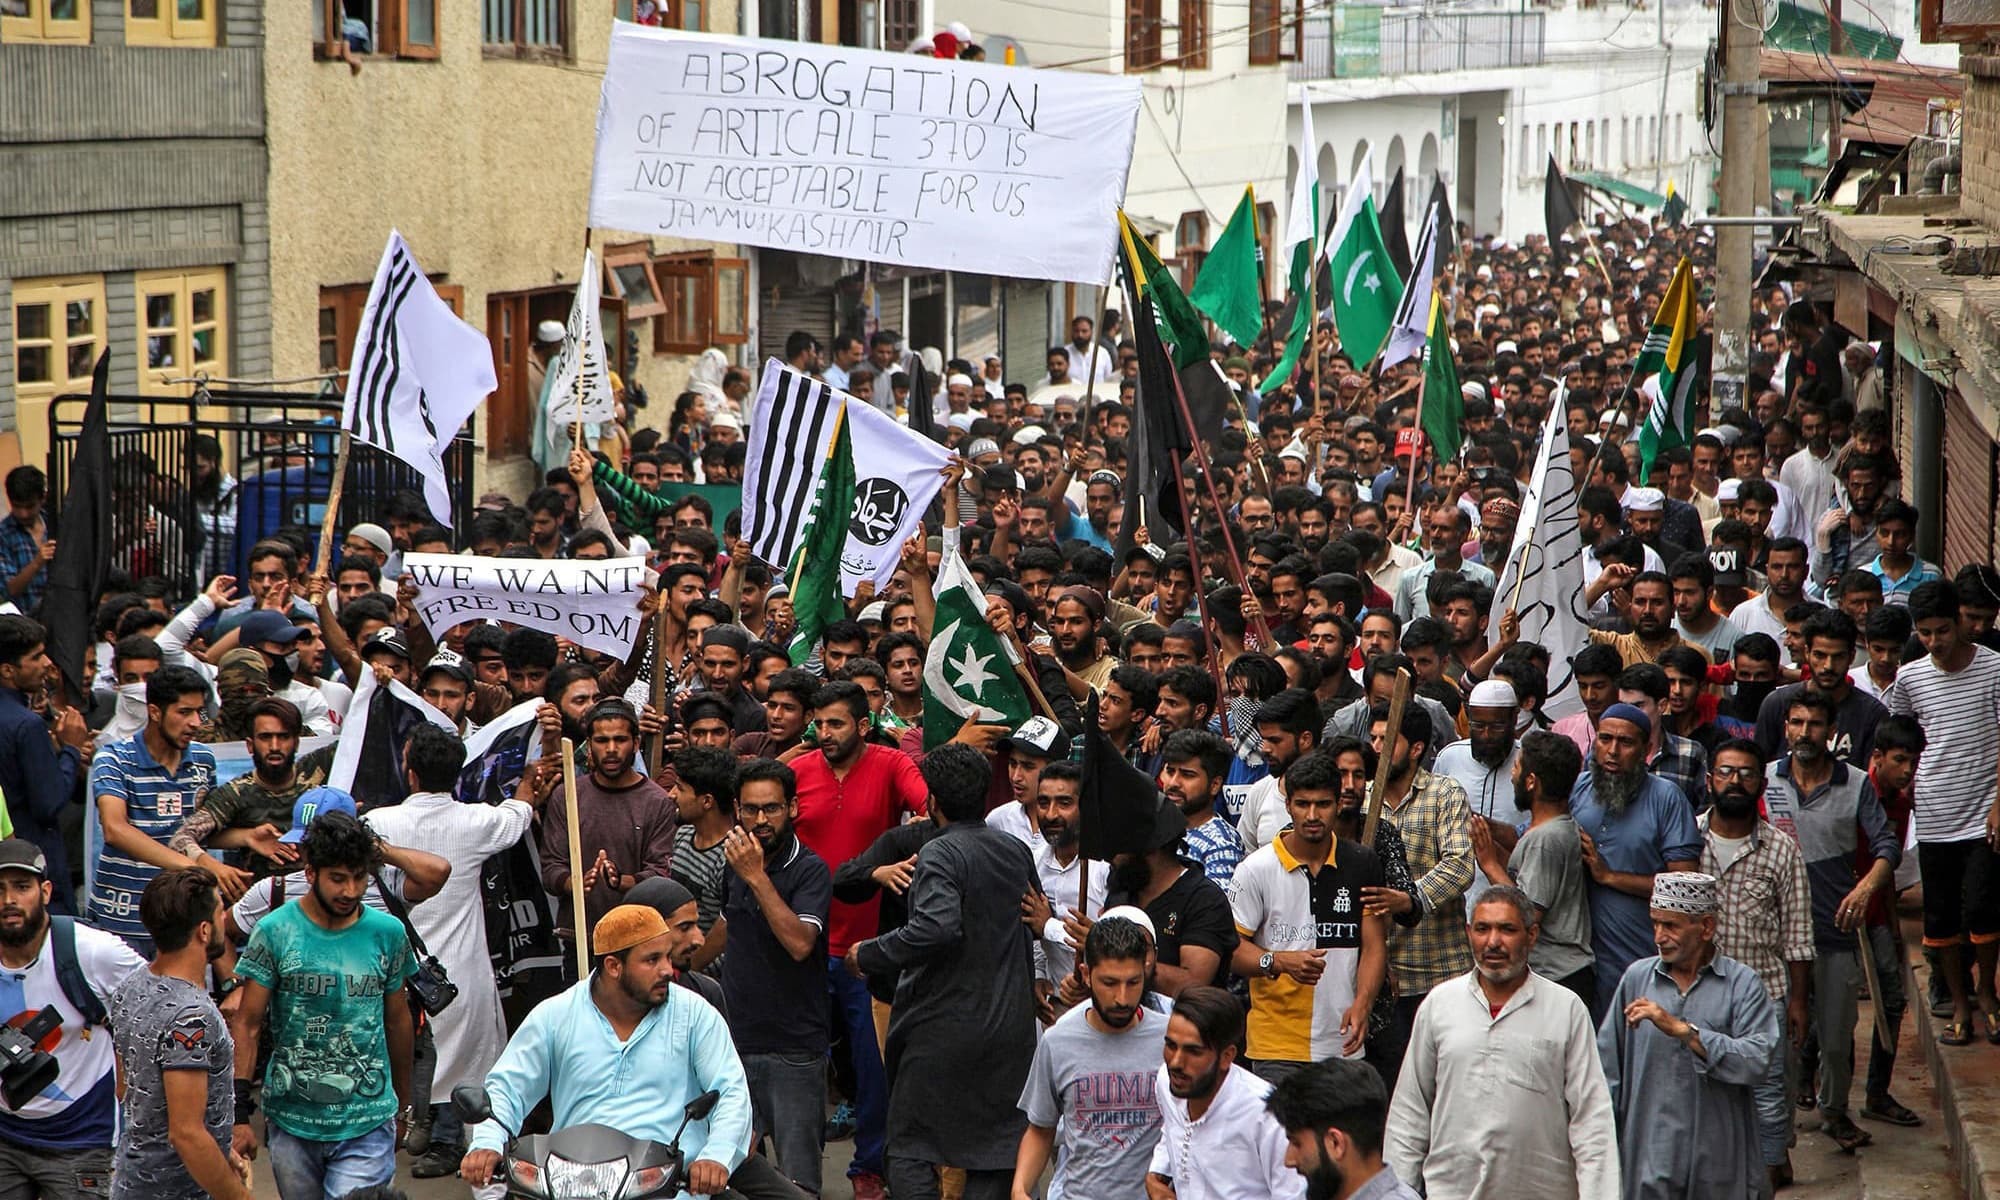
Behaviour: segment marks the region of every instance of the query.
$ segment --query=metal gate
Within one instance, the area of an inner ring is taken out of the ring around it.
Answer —
[[[1995,444],[1955,389],[1944,394],[1943,568],[1948,575],[1967,564],[1993,562],[1992,538],[1995,525]]]
[[[299,530],[315,551],[337,449],[342,400],[336,395],[208,388],[191,397],[108,395],[114,538],[113,566],[134,580],[155,574],[169,578],[180,596],[200,590],[209,575],[222,572],[245,577],[244,554],[258,540]],[[422,478],[403,462],[357,442],[351,449],[341,505],[340,528],[383,519],[393,497],[406,492],[422,499]],[[60,535],[61,504],[89,396],[74,393],[57,397],[49,406],[50,506]],[[237,481],[232,498],[204,505],[193,488],[193,440],[202,434],[217,439]],[[443,458],[458,536],[470,511],[474,445],[463,431],[447,448]],[[233,517],[233,530],[208,530],[232,523],[212,520],[218,513]]]

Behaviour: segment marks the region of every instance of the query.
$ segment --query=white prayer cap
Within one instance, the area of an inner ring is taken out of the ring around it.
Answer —
[[[1664,872],[1655,875],[1650,904],[1651,908],[1698,916],[1714,914],[1719,910],[1718,881],[1715,876],[1698,872]]]
[[[913,40],[906,48],[908,52],[915,54],[934,54],[935,50],[934,38],[930,35],[925,35]]]
[[[1530,267],[1527,272],[1527,277],[1533,279],[1539,279],[1542,273],[1540,268]]]
[[[1129,921],[1145,930],[1149,938],[1157,940],[1157,934],[1150,916],[1142,909],[1133,905],[1120,905],[1106,910],[1099,915],[1098,921],[1113,919],[1123,919]]]
[[[863,607],[856,620],[863,622],[874,622],[879,623],[884,619],[886,611],[886,601],[876,600]]]
[[[999,446],[993,439],[983,437],[974,440],[964,450],[964,456],[969,459],[976,459],[983,455],[990,454],[999,455]]]
[[[1487,395],[1484,385],[1476,381],[1467,381],[1461,385],[1461,396],[1485,399]]]
[[[970,430],[975,418],[973,414],[967,413],[951,413],[946,417],[947,425],[962,432]]]
[[[363,541],[386,555],[394,553],[394,543],[388,531],[379,525],[371,523],[362,523],[349,528],[347,536]]]
[[[535,340],[539,343],[560,343],[565,339],[566,333],[565,326],[560,322],[553,320],[542,320],[536,328]]]
[[[1573,279],[1580,277],[1580,269],[1573,265],[1563,267],[1563,274],[1565,278]]]
[[[972,34],[967,25],[958,21],[952,21],[947,24],[946,31],[952,34],[962,45],[972,41]]]
[[[946,380],[947,387],[962,387],[970,389],[974,384],[970,377],[961,373],[952,373]]]
[[[1046,430],[1037,425],[1028,425],[1017,431],[1011,438],[1011,444],[1015,446],[1024,446],[1038,443],[1046,434]]]
[[[1302,462],[1310,461],[1304,448],[1295,441],[1289,444],[1279,452],[1279,457],[1295,459]]]
[[[1719,482],[1716,498],[1719,503],[1733,503],[1739,500],[1740,481],[1732,477]]]
[[[1518,353],[1518,347],[1517,343],[1511,340],[1503,340],[1495,345],[1495,354],[1512,353]]]
[[[1623,508],[1629,512],[1658,512],[1664,509],[1664,493],[1658,489],[1647,487],[1629,487],[1624,497]]]
[[[1517,696],[1511,684],[1503,679],[1489,679],[1476,684],[1467,701],[1468,707],[1500,708],[1513,707],[1518,704]]]
[[[718,428],[734,429],[740,431],[742,427],[740,419],[733,414],[724,412],[711,415],[709,423],[711,429]]]
[[[1480,280],[1491,280],[1493,273],[1491,267],[1487,265],[1483,264],[1476,268],[1475,273],[1475,277]]]

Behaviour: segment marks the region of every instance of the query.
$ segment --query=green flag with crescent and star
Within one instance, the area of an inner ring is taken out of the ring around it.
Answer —
[[[987,623],[984,596],[955,546],[947,547],[934,585],[935,607],[932,638],[924,667],[924,742],[926,751],[952,739],[967,719],[977,713],[981,722],[1019,727],[1034,711],[1016,674],[1009,649]]]
[[[1333,294],[1331,298],[1341,347],[1358,367],[1371,361],[1379,353],[1392,325],[1404,286],[1388,254],[1373,198],[1372,181],[1365,159],[1346,193],[1338,222],[1330,239],[1329,265]]]

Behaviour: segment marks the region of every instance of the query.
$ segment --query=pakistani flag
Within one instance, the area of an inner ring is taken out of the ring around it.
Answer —
[[[1653,464],[1664,450],[1691,445],[1694,435],[1694,387],[1700,367],[1689,347],[1697,332],[1694,290],[1689,259],[1682,257],[1632,370],[1634,380],[1655,372],[1655,394],[1640,433],[1641,483],[1646,484]]]
[[[1262,330],[1262,268],[1254,189],[1246,186],[1244,195],[1203,263],[1189,297],[1194,306],[1207,315],[1241,347],[1254,345]]]
[[[935,607],[933,633],[924,668],[924,741],[926,752],[950,740],[969,717],[977,715],[980,721],[1018,728],[1033,712],[1023,687],[1016,676],[1009,648],[987,623],[984,596],[954,544],[947,547],[934,584]]]
[[[1317,176],[1317,145],[1312,123],[1312,107],[1309,99],[1301,105],[1301,136],[1298,150],[1299,168],[1288,208],[1285,241],[1290,253],[1289,287],[1297,305],[1291,326],[1286,334],[1284,352],[1261,387],[1267,394],[1289,380],[1310,343],[1316,320],[1317,298],[1312,296],[1312,280],[1318,256],[1316,235],[1319,227],[1319,182]]]
[[[835,417],[830,451],[805,523],[801,545],[787,573],[797,629],[789,647],[789,657],[796,667],[809,659],[827,626],[847,616],[841,586],[841,559],[855,507],[856,479],[845,406]]]
[[[1333,307],[1343,349],[1358,367],[1373,360],[1388,336],[1403,286],[1388,253],[1373,198],[1371,173],[1366,157],[1354,177],[1329,241]]]
[[[1433,291],[1429,305],[1428,333],[1423,352],[1423,381],[1420,392],[1419,425],[1432,444],[1438,463],[1455,459],[1462,444],[1463,396],[1456,373],[1444,309],[1439,295]]]

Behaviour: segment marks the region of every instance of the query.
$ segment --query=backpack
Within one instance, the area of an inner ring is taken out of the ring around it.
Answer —
[[[58,983],[65,998],[84,1018],[86,1026],[108,1025],[108,1014],[102,1002],[88,983],[77,955],[75,918],[51,913],[49,941],[54,957],[54,967]]]

